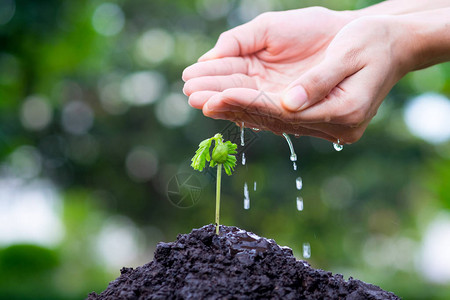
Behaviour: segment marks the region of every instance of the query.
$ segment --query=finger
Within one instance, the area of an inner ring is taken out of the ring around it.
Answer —
[[[328,123],[341,125],[345,125],[351,127],[359,127],[368,117],[368,113],[371,106],[371,95],[376,95],[378,86],[374,84],[370,69],[365,68],[342,81],[327,97],[315,105],[297,113],[296,120],[305,123]]]
[[[184,84],[183,92],[188,96],[195,92],[200,91],[218,91],[220,92],[232,88],[245,88],[254,89],[256,88],[256,84],[255,80],[248,76],[243,74],[231,74],[233,75],[221,76],[208,76],[195,78],[188,81]]]
[[[323,99],[341,82],[347,77],[358,71],[357,66],[353,64],[343,64],[341,60],[336,56],[328,55],[323,61],[303,74],[296,80],[290,84],[282,100],[282,104],[285,109],[294,112],[303,110],[315,104]]]
[[[202,109],[205,102],[207,101],[213,96],[219,93],[220,92],[212,91],[200,91],[198,92],[192,93],[189,98],[188,103],[193,107],[198,109]]]
[[[218,58],[244,56],[262,50],[265,46],[265,27],[267,23],[263,21],[261,17],[257,17],[251,21],[242,25],[236,27],[221,34],[215,46],[205,54],[199,58],[200,62]]]
[[[229,75],[237,73],[248,74],[248,67],[247,62],[244,58],[240,57],[227,57],[209,61],[199,62],[188,67],[183,71],[182,78],[185,82],[193,78],[206,76]]]
[[[332,142],[336,141],[335,137],[316,129],[313,129],[301,126],[293,126],[292,124],[281,122],[283,121],[273,118],[265,118],[259,115],[255,115],[250,113],[242,112],[217,112],[205,113],[205,109],[204,111],[205,116],[210,117],[214,119],[218,119],[229,120],[236,123],[239,127],[244,121],[244,126],[248,128],[257,128],[261,130],[271,131],[276,134],[280,135],[283,133],[294,134],[302,136],[312,136],[328,140]]]
[[[244,88],[232,88],[226,90],[212,98],[208,101],[209,109],[216,111],[226,111],[231,110],[248,112],[271,117],[283,118],[285,113],[286,113],[280,104],[280,97],[278,94],[265,92],[254,89]]]
[[[261,125],[261,123],[252,123],[252,116],[244,122],[246,127],[253,128],[257,128],[261,130],[265,130],[270,131],[276,134],[280,135],[284,133],[295,135],[296,137],[303,136],[311,136],[321,138],[333,142],[337,141],[335,137],[319,130],[315,128],[310,128],[303,126],[293,126],[290,124],[280,123],[280,121],[275,119],[270,125]]]
[[[303,127],[320,131],[326,134],[335,138],[332,142],[337,142],[339,139],[339,144],[349,144],[354,143],[360,139],[368,125],[370,121],[366,121],[358,127],[351,127],[343,125],[332,124],[326,123],[318,123],[302,124]]]

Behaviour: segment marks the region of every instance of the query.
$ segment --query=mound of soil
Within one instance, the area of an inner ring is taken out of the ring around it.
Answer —
[[[180,234],[175,242],[158,244],[153,261],[141,267],[121,269],[121,275],[109,284],[108,288],[100,294],[91,293],[87,299],[215,299],[400,299],[391,292],[387,292],[376,286],[350,278],[347,282],[342,275],[311,268],[307,262],[296,260],[290,248],[278,246],[274,241],[263,238],[235,227],[220,226],[220,236],[215,235],[215,226],[211,224],[194,230],[189,234]]]

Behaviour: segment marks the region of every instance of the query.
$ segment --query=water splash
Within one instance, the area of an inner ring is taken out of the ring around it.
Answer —
[[[245,165],[246,163],[246,159],[244,151],[242,154],[242,165]]]
[[[303,211],[303,198],[299,196],[298,196],[296,200],[297,208],[298,211]]]
[[[293,166],[294,170],[297,170],[297,164],[296,166],[297,157],[296,152],[295,154],[294,148],[289,136],[285,133],[283,133],[283,135],[287,142],[291,153],[290,158],[290,159],[293,163]]]
[[[297,190],[301,190],[303,185],[302,178],[300,177],[299,176],[296,180],[296,186]]]
[[[248,210],[250,207],[250,203],[248,187],[247,182],[245,182],[244,187],[244,209]]]
[[[258,182],[254,181],[254,191],[256,191],[257,187],[257,183]]]
[[[240,136],[241,146],[245,146],[244,135],[244,122],[242,122],[241,125],[241,129]]]
[[[303,243],[303,256],[306,260],[307,259],[311,257],[311,248],[309,243]]]
[[[343,148],[344,146],[340,144],[340,140],[338,138],[337,143],[333,143],[333,146],[335,150],[339,152],[339,151],[343,150]]]

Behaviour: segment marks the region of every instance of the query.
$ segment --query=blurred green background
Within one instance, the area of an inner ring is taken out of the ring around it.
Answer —
[[[167,194],[171,177],[183,173],[193,174],[188,164],[199,142],[217,132],[237,129],[228,122],[209,119],[190,107],[182,91],[181,71],[212,46],[221,32],[249,20],[261,12],[319,5],[338,10],[360,8],[375,3],[370,1],[216,0],[180,0],[62,1],[0,0],[0,299],[81,299],[91,291],[102,292],[123,266],[139,266],[151,260],[157,241],[174,241],[177,235],[214,221],[214,179],[207,174],[195,174],[203,190],[197,203],[189,208],[180,208],[170,202]],[[360,141],[337,153],[330,142],[304,136],[293,141],[299,160],[299,171],[293,172],[285,139],[267,132],[246,133],[246,138],[256,139],[246,150],[247,164],[238,166],[234,175],[223,179],[222,222],[249,230],[291,247],[297,258],[302,259],[302,243],[311,243],[311,266],[354,277],[380,286],[406,299],[448,299],[450,295],[450,101],[450,65],[444,64],[407,75],[392,91]],[[243,188],[246,181],[249,185],[251,209],[243,210]],[[304,211],[296,210],[296,198],[300,194],[304,200]],[[303,177],[303,188],[300,193],[294,188],[297,176]]]

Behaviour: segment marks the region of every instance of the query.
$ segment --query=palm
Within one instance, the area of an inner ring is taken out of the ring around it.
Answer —
[[[343,16],[331,11],[321,8],[312,8],[310,9],[296,10],[284,12],[283,17],[277,22],[277,26],[270,27],[266,33],[267,38],[265,48],[262,50],[244,57],[248,66],[248,75],[252,78],[257,89],[269,92],[279,92],[283,90],[294,80],[321,60],[329,44],[332,40],[337,32],[346,24],[346,20]],[[303,22],[297,22],[300,18]],[[320,22],[320,26],[316,25]]]
[[[187,80],[184,91],[189,96],[195,93],[194,101],[189,101],[195,108],[201,108],[208,98],[214,94],[230,88],[248,88],[276,93],[285,89],[292,81],[321,60],[327,47],[338,31],[345,25],[348,20],[345,15],[322,8],[306,8],[308,9],[293,10],[281,13],[277,12],[267,14],[259,19],[258,32],[252,36],[244,37],[246,45],[241,41],[237,42],[240,49],[238,54],[223,55],[219,58],[198,63],[186,69],[183,78]],[[257,36],[260,32],[264,32],[264,36]],[[199,101],[195,101],[198,96]]]

